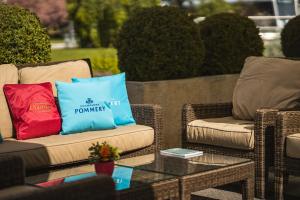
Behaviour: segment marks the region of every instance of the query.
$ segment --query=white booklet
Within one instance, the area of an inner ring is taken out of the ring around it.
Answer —
[[[161,155],[177,157],[182,158],[190,158],[203,155],[203,151],[191,150],[192,149],[175,148],[170,148],[172,149],[161,150],[160,153]]]

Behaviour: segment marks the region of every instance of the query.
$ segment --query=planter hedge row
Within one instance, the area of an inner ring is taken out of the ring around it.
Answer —
[[[224,13],[218,14],[208,17],[198,25],[190,18],[186,12],[174,7],[155,7],[142,10],[134,15],[125,23],[120,31],[116,46],[118,51],[118,55],[120,70],[126,72],[128,80],[141,81],[146,81],[174,79],[208,75],[239,73],[241,71],[245,58],[249,56],[261,56],[263,52],[263,42],[259,35],[259,31],[254,22],[248,18],[236,14]]]

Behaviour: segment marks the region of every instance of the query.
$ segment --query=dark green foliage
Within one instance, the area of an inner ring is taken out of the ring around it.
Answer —
[[[159,5],[160,0],[116,0],[68,0],[67,2],[68,6],[69,18],[74,21],[76,35],[78,39],[80,47],[109,47],[113,46],[117,34],[124,21],[136,10],[147,7],[151,7],[155,5]]]
[[[154,7],[141,10],[131,17],[122,27],[117,42],[117,46],[120,70],[126,72],[129,80],[142,81],[162,80],[173,79],[197,76],[201,67],[204,56],[203,44],[199,30],[194,22],[190,20],[186,13],[175,7]]]
[[[234,73],[239,73],[243,66],[245,58],[249,56],[261,56],[263,52],[263,42],[259,35],[259,31],[256,27],[254,22],[246,17],[243,17],[237,14],[223,13],[209,16],[203,21],[199,23],[200,31],[204,42],[206,53],[201,73],[203,75],[227,74]]]
[[[196,13],[200,16],[209,16],[220,13],[229,12],[233,12],[237,9],[235,5],[231,3],[229,3],[224,0],[203,0],[201,4],[196,10]]]
[[[100,40],[98,35],[97,28],[98,16],[100,15],[103,5],[103,0],[68,0],[68,6],[69,18],[74,21],[74,26],[79,45],[79,46],[84,48],[89,47],[100,47]]]
[[[297,16],[289,21],[285,26],[281,33],[281,42],[282,50],[285,56],[288,57],[295,57],[299,58],[300,56],[300,15]]]
[[[0,64],[7,63],[21,64],[26,63],[37,63],[46,62],[50,60],[50,52],[51,54],[50,41],[49,37],[47,34],[45,29],[41,27],[41,24],[38,18],[32,13],[25,9],[19,7],[3,4],[0,3]]]

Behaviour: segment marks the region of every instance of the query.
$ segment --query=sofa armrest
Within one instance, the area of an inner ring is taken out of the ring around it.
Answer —
[[[114,187],[114,183],[111,177],[103,175],[97,175],[97,176],[77,181],[62,184],[55,186],[44,188],[39,188],[35,190],[28,192],[16,192],[12,197],[7,199],[11,200],[86,200],[84,199],[93,200],[116,200],[116,192]]]
[[[82,180],[74,182],[64,184],[48,188],[44,191],[38,191],[43,196],[47,196],[46,200],[55,199],[78,200],[88,199],[91,200],[104,200],[109,199],[113,200],[116,199],[116,195],[114,183],[111,177],[103,175],[98,175],[95,177],[89,178]]]
[[[154,130],[154,140],[156,148],[156,150],[158,150],[162,149],[164,144],[163,140],[162,131],[162,121],[163,119],[162,114],[162,110],[161,106],[157,105],[147,104],[131,104],[131,106],[132,112],[137,124],[139,124],[149,126],[153,128]]]
[[[25,169],[23,164],[23,160],[19,157],[15,156],[1,156],[0,159],[0,189],[12,186],[21,185],[23,185],[25,181]]]

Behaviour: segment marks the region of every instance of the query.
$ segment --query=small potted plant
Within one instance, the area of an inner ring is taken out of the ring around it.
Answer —
[[[89,149],[90,153],[89,160],[91,163],[94,163],[96,173],[103,173],[108,175],[112,175],[114,168],[114,161],[119,159],[120,157],[118,148],[112,146],[105,142],[104,142],[101,144],[100,145],[98,141],[96,144],[92,144],[92,145]]]

